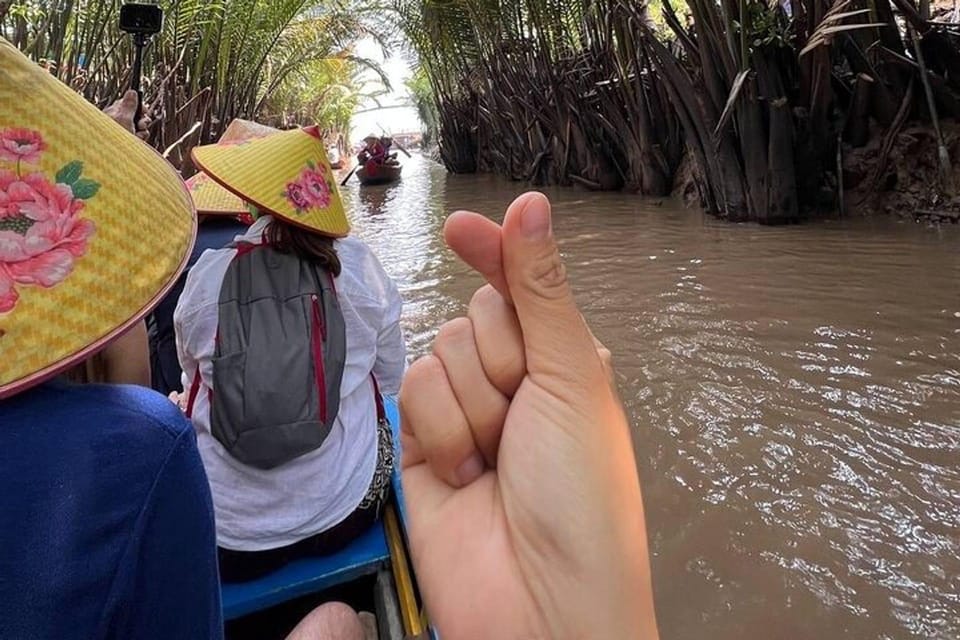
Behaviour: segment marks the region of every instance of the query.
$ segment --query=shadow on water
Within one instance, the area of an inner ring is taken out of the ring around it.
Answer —
[[[960,228],[935,229],[890,219],[846,219],[780,229],[723,223],[665,201],[658,205],[630,195],[547,189],[555,208],[555,223],[578,299],[596,332],[615,354],[620,387],[632,417],[648,515],[658,612],[664,638],[959,638],[960,622]],[[412,357],[426,352],[440,322],[461,312],[480,281],[444,249],[440,232],[446,214],[462,207],[498,217],[524,186],[487,176],[448,176],[441,167],[417,156],[406,163],[403,182],[386,187],[347,187],[343,193],[357,233],[370,243],[405,295],[404,325]]]

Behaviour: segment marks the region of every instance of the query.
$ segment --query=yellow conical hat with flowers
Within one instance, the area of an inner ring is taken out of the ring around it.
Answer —
[[[247,207],[241,199],[228,191],[203,172],[199,172],[185,181],[198,214],[221,216],[234,216],[242,214],[248,211]]]
[[[301,227],[332,237],[346,236],[350,230],[319,130],[315,127],[280,132],[234,145],[209,145],[193,148],[193,161],[200,169],[227,189],[262,212],[272,214]]]
[[[278,129],[249,120],[238,118],[234,118],[224,131],[218,141],[219,144],[229,144],[240,143],[257,138],[264,137],[281,131]]]
[[[199,172],[186,180],[186,184],[199,214],[219,216],[241,216],[248,214],[248,207],[241,199],[223,187],[203,172]],[[232,121],[218,140],[218,145],[241,144],[247,141],[279,132],[280,130],[251,121],[237,118]]]
[[[0,38],[0,291],[0,399],[46,379],[93,354],[145,316],[177,280],[193,245],[197,222],[190,198],[177,173],[162,157]]]

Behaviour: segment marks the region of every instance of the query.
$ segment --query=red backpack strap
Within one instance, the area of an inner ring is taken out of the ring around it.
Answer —
[[[188,397],[187,404],[185,411],[186,418],[192,418],[192,414],[197,395],[199,391],[201,382],[201,374],[198,366],[192,382]]]
[[[371,380],[372,380],[377,412],[378,422],[386,419],[385,409],[384,407],[383,400],[376,378],[371,371]]]
[[[240,257],[258,248],[267,246],[265,236],[263,244],[256,244],[248,242],[235,242],[228,246],[235,248],[237,252],[235,258]]]

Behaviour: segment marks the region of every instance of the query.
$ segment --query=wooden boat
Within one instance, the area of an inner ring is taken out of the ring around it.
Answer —
[[[334,600],[345,602],[358,610],[374,611],[376,617],[378,640],[399,640],[422,633],[427,626],[407,548],[406,531],[407,514],[400,479],[399,456],[392,480],[393,495],[382,519],[340,552],[328,556],[300,559],[264,577],[249,582],[222,584],[222,601],[227,640],[239,640],[281,637],[308,611],[322,603]],[[395,403],[385,398],[385,409],[394,431],[395,441],[399,442],[399,413]]]
[[[368,175],[365,165],[357,170],[356,174],[362,185],[375,185],[388,184],[396,181],[400,179],[402,169],[402,165],[398,164],[385,164],[381,165],[377,165],[375,173]]]

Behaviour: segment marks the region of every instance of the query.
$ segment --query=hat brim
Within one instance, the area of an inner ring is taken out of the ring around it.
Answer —
[[[61,374],[84,361],[107,347],[128,332],[139,322],[144,320],[175,286],[179,277],[186,268],[196,240],[197,229],[196,216],[194,214],[193,236],[181,261],[173,277],[162,286],[164,287],[127,321],[81,350],[40,371],[26,376],[6,385],[0,386],[0,400],[44,382]]]
[[[227,144],[240,142],[269,135],[280,132],[282,130],[253,121],[237,118],[230,122],[217,142],[223,144]]]
[[[40,383],[89,358],[135,326],[170,292],[186,265],[196,239],[197,217],[186,186],[171,165],[159,154],[0,38],[0,94],[11,99],[0,110],[0,135],[6,143],[0,156],[0,190],[19,199],[21,209],[8,210],[1,232],[6,250],[0,262],[0,399]],[[24,203],[34,208],[25,214]],[[19,197],[32,192],[28,200]]]
[[[211,216],[230,217],[248,213],[248,209],[244,201],[223,187],[220,183],[201,171],[185,181],[186,185],[198,214]]]

